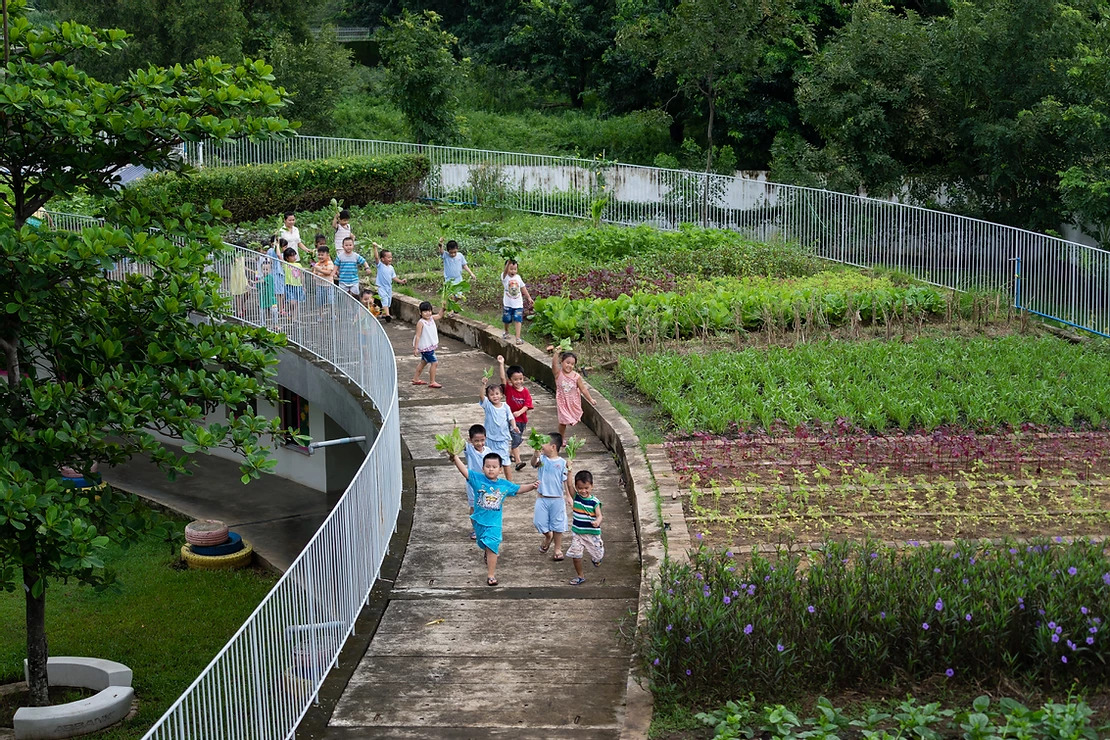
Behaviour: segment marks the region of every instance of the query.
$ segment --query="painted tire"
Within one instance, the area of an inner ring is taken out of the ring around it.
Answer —
[[[203,520],[196,520],[186,525],[185,530],[185,539],[188,544],[202,546],[213,546],[225,543],[228,539],[228,528],[222,521],[207,519]]]
[[[216,557],[234,554],[240,551],[245,547],[240,534],[233,532],[229,532],[228,538],[227,542],[213,546],[204,546],[194,545],[190,546],[190,550],[194,555],[210,557]]]
[[[243,549],[236,553],[222,556],[204,556],[193,553],[189,544],[183,545],[181,549],[181,556],[190,569],[209,570],[226,570],[247,567],[253,560],[253,548],[246,540],[242,541]]]

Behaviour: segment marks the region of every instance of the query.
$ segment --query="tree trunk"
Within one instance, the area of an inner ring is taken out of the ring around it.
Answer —
[[[28,555],[25,550],[24,557],[23,576],[26,601],[26,624],[29,697],[31,706],[45,706],[49,704],[47,665],[48,649],[45,625],[45,589],[36,597],[31,590],[40,577],[34,566],[34,554]]]
[[[707,150],[707,159],[705,175],[703,179],[703,186],[701,210],[703,228],[708,226],[708,207],[709,185],[713,160],[714,141],[713,136],[713,131],[715,120],[715,93],[712,86],[712,78],[710,78],[707,97],[708,105]]]

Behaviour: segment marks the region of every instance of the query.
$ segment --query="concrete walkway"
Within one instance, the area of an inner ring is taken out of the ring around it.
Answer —
[[[179,477],[173,482],[146,457],[140,457],[104,472],[104,479],[114,486],[196,519],[220,519],[250,542],[257,556],[274,568],[285,572],[320,526],[339,498],[339,494],[329,495],[275,475],[265,475],[244,485],[236,462],[213,456],[198,456],[191,465],[192,475]]]
[[[559,563],[537,551],[541,538],[532,527],[534,493],[505,500],[504,541],[498,566],[499,587],[487,588],[481,552],[470,539],[464,480],[434,446],[434,435],[484,421],[478,402],[483,371],[495,363],[493,358],[453,340],[441,340],[439,380],[446,386],[441,391],[409,384],[417,360],[411,354],[413,327],[397,322],[386,326],[397,356],[401,393],[401,427],[415,473],[416,499],[410,536],[398,576],[377,630],[336,705],[326,733],[327,738],[548,738],[567,732],[585,740],[620,737],[631,645],[640,580],[639,556],[630,503],[624,492],[616,462],[583,424],[569,432],[586,440],[574,467],[594,473],[595,492],[603,501],[606,558],[598,570],[586,563],[586,585],[569,586],[574,570],[569,559]],[[556,430],[553,393],[529,382],[536,406],[529,423],[544,433]],[[530,468],[514,475],[521,484],[536,479]]]

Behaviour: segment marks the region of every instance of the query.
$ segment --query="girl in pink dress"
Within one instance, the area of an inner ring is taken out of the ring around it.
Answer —
[[[583,396],[592,404],[594,403],[584,379],[576,370],[577,356],[572,352],[553,352],[552,363],[556,392],[556,403],[559,435],[564,435],[567,425],[575,425],[581,420],[582,414],[581,400]]]

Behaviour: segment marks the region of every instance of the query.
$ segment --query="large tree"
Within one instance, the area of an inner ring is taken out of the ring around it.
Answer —
[[[275,395],[270,378],[280,337],[226,321],[227,308],[214,262],[222,252],[212,212],[199,205],[143,202],[125,191],[107,215],[108,226],[86,228],[82,233],[54,231],[49,219],[35,228],[26,220],[51,198],[83,189],[95,195],[110,195],[119,170],[130,163],[165,170],[183,170],[174,148],[183,141],[283,134],[288,124],[277,116],[283,96],[270,86],[270,68],[248,59],[233,67],[212,59],[170,69],[149,67],[133,72],[121,84],[101,83],[70,63],[75,56],[123,47],[127,34],[68,23],[40,28],[26,18],[24,0],[4,2],[4,82],[0,92],[0,363],[7,379],[0,386],[0,587],[21,590],[26,596],[27,652],[32,703],[47,703],[45,596],[52,577],[101,584],[107,577],[101,555],[110,540],[125,542],[144,522],[143,510],[132,499],[107,491],[96,497],[63,484],[58,471],[67,465],[88,476],[96,464],[111,465],[145,453],[171,474],[185,471],[185,458],[153,437],[152,431],[183,439],[185,453],[223,445],[241,452],[243,476],[256,476],[272,464],[267,455],[280,423],[244,411],[225,424],[206,424],[204,415],[220,405],[247,409],[253,398]]]
[[[623,27],[617,39],[623,47],[652,62],[656,76],[672,78],[685,95],[704,104],[706,116],[706,171],[712,170],[718,108],[721,99],[739,99],[768,62],[768,51],[794,27],[802,23],[794,14],[791,0],[682,0],[673,9],[642,14],[638,21]]]

